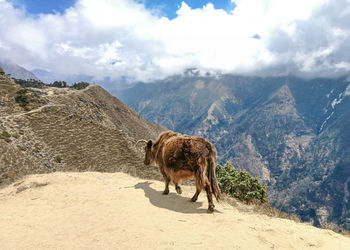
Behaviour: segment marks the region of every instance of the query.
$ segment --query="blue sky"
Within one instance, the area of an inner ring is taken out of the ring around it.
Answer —
[[[161,10],[161,13],[171,19],[175,18],[176,16],[176,12],[179,8],[181,5],[182,0],[171,1],[157,0],[145,0],[144,2],[146,7],[150,9],[155,8]],[[187,5],[191,7],[193,9],[201,8],[210,2],[213,4],[216,9],[222,9],[226,11],[232,11],[234,7],[234,4],[229,0],[219,0],[207,1],[191,0],[187,0],[189,1],[185,1]]]
[[[203,72],[255,75],[294,75],[310,77],[328,77],[350,75],[350,0],[239,0],[205,1],[187,0],[183,1],[141,0],[55,0],[0,0],[0,60],[10,60],[28,69],[43,69],[63,76],[78,75],[88,75],[100,79],[107,77],[132,81],[151,81],[180,73],[189,68],[196,68]]]
[[[63,13],[65,9],[74,6],[77,0],[14,0],[13,2],[19,7],[24,7],[29,13],[34,14],[46,14],[60,12],[58,13]],[[140,0],[140,2],[144,3],[147,9],[152,10],[157,10],[157,14],[161,16],[165,16],[171,19],[176,18],[176,12],[181,5],[182,0],[167,1],[161,0]],[[208,1],[190,0],[185,1],[187,5],[194,9],[203,7],[209,2],[213,3],[214,7],[217,9],[222,9],[229,12],[233,10],[235,5],[229,0],[218,0]]]
[[[36,14],[45,14],[59,12],[64,12],[65,9],[70,7],[73,6],[76,1],[74,0],[13,0],[16,6],[21,7],[25,7],[25,8],[29,13]]]

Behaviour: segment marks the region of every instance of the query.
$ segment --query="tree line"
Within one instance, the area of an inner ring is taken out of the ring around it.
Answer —
[[[49,87],[66,88],[71,88],[79,90],[84,89],[91,84],[88,83],[86,82],[78,82],[74,83],[70,86],[64,81],[55,81],[51,83],[47,84],[41,81],[42,80],[30,79],[20,79],[12,78],[15,82],[17,84],[24,88],[37,88],[41,89]]]

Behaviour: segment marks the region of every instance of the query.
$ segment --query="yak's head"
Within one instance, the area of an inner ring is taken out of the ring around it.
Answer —
[[[153,148],[153,144],[152,140],[149,140],[147,143],[146,147],[145,145],[145,155],[144,164],[147,166],[152,164],[155,160],[155,153]]]
[[[145,140],[140,140],[136,143],[143,142],[147,143],[146,144],[145,148],[145,155],[144,164],[147,166],[152,164],[155,160],[155,154],[153,144],[154,144],[152,140],[147,141]]]

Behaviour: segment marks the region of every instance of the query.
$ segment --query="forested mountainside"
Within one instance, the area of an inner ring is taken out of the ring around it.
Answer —
[[[131,88],[118,93],[118,97],[147,119],[176,131],[205,137],[214,143],[218,151],[220,163],[231,162],[237,168],[246,170],[259,178],[268,185],[269,197],[272,205],[287,212],[297,213],[303,220],[313,220],[316,225],[331,223],[336,223],[350,230],[350,84],[348,78],[326,79],[321,78],[308,80],[295,77],[250,77],[227,75],[205,77],[189,75],[182,75],[151,83],[139,83]]]

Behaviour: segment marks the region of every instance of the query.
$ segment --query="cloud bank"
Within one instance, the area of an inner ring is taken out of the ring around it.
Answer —
[[[73,7],[66,9],[64,13],[32,15],[23,9],[15,8],[10,0],[0,0],[0,59],[9,59],[29,69],[41,68],[62,75],[89,75],[98,78],[109,77],[113,79],[127,78],[131,81],[146,81],[163,78],[170,75],[182,72],[187,68],[196,67],[203,71],[242,74],[274,75],[293,74],[305,76],[336,76],[348,74],[350,69],[350,0],[284,0],[235,0],[235,9],[228,13],[209,3],[199,9],[192,9],[184,1],[179,7],[176,18],[170,19],[156,15],[157,11],[146,9],[142,1],[124,0],[78,0]]]

